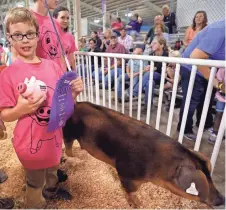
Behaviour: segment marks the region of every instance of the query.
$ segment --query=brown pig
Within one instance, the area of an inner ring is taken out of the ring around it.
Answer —
[[[149,182],[167,189],[173,193],[182,197],[189,199],[203,202],[211,206],[216,206],[224,204],[225,199],[215,187],[211,177],[211,168],[210,161],[200,153],[189,150],[181,144],[150,126],[144,123],[104,107],[85,102],[81,102],[76,104],[73,116],[67,122],[63,130],[65,146],[67,155],[72,156],[72,145],[74,140],[77,139],[82,149],[84,149],[94,157],[111,165],[116,168],[120,180],[122,185],[125,190],[129,204],[134,207],[138,208],[140,203],[135,193],[142,183]]]

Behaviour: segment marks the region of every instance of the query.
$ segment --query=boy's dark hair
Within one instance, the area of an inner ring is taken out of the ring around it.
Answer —
[[[96,44],[96,40],[92,38],[88,40],[90,41],[88,42],[93,41],[94,43],[95,44]]]
[[[69,11],[66,7],[60,6],[56,8],[53,13],[53,16],[56,20],[58,18],[59,12],[64,11],[70,12]],[[69,31],[68,30],[68,27],[64,29],[65,32]]]

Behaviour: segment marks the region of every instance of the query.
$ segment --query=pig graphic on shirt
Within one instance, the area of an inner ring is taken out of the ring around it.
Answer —
[[[60,58],[61,56],[60,48],[56,33],[50,30],[46,27],[44,27],[42,28],[41,37],[41,44],[43,49],[46,53],[50,59]]]
[[[59,142],[58,144],[56,137],[53,133],[47,133],[47,129],[50,118],[50,115],[51,107],[48,106],[44,103],[35,113],[35,114],[29,116],[32,118],[31,127],[31,145],[30,150],[31,154],[34,154],[38,152],[44,145],[46,141],[53,141],[55,142],[55,146],[57,147],[59,146]],[[36,132],[45,133],[45,137],[43,139],[39,139],[39,138],[36,134]],[[47,86],[48,90],[47,89],[47,94],[51,94],[53,95],[54,90],[51,88]],[[37,124],[39,127],[37,132],[36,128],[37,129]]]

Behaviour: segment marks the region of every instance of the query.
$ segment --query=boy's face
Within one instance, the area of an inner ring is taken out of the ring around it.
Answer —
[[[7,35],[7,37],[11,44],[14,48],[17,53],[17,55],[22,57],[25,58],[29,58],[36,55],[36,51],[38,38],[36,30],[34,26],[31,26],[26,23],[18,23],[14,24],[11,24],[9,27],[9,32]]]
[[[138,55],[142,55],[143,53],[143,52],[142,48],[136,48],[133,53],[133,54]]]

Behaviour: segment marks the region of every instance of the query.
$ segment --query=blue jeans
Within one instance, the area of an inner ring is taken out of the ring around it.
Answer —
[[[115,73],[115,69],[112,69],[110,72],[111,84],[114,82]],[[106,74],[104,78],[105,86],[105,88],[108,88],[108,74]],[[99,82],[102,82],[102,70],[103,69],[99,70],[98,74],[99,78]],[[123,69],[119,68],[117,70],[117,77],[121,76],[122,72],[122,70]],[[95,78],[95,70],[92,74],[93,78]]]
[[[222,102],[217,100],[216,107],[216,111],[219,112],[224,112],[225,104],[225,102]]]
[[[117,90],[118,98],[121,98],[122,96],[122,76],[120,76],[119,78],[118,76],[117,83]],[[133,79],[133,89],[139,82],[139,75],[135,77]],[[130,81],[130,79],[128,75],[129,74],[125,74],[125,81]],[[138,96],[136,95],[132,94],[134,95],[132,96]]]
[[[148,102],[149,87],[149,83],[150,71],[146,72],[145,72],[142,79],[142,91],[145,91],[145,104],[149,103]],[[153,103],[153,98],[154,88],[156,84],[160,84],[161,76],[158,72],[154,72],[153,77],[152,95],[151,103],[152,101]],[[135,96],[138,96],[139,90],[139,82],[134,88],[134,92]]]
[[[197,74],[196,75],[190,103],[184,134],[185,133],[192,133],[193,131],[193,117],[195,110],[197,110],[196,115],[196,126],[199,126],[200,121],[206,93],[208,82],[206,79],[201,76]],[[180,128],[184,111],[185,102],[191,73],[189,70],[182,66],[181,69],[181,79],[182,91],[183,97],[180,110],[179,121],[177,128],[179,132]],[[212,127],[213,123],[213,118],[211,110],[214,99],[215,93],[213,90],[212,94],[205,124],[205,128],[209,128]]]

